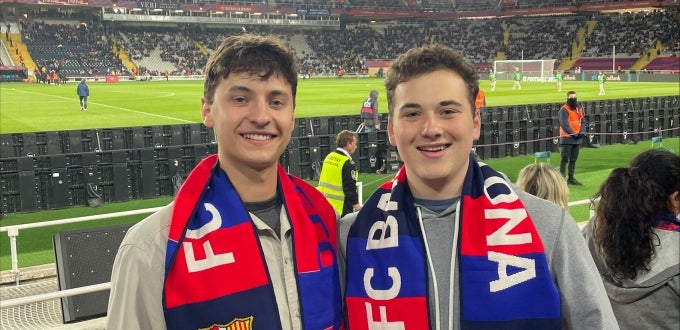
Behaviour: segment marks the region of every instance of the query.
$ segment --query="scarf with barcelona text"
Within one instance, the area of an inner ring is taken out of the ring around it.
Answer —
[[[190,174],[178,193],[173,208],[166,253],[163,301],[167,329],[210,329],[214,328],[257,329],[282,329],[273,289],[255,227],[239,196],[225,173],[217,165],[217,156],[213,155],[201,161]],[[300,179],[287,174],[280,165],[278,171],[279,187],[293,232],[293,248],[303,329],[340,329],[342,313],[336,246],[336,216],[334,210],[317,190]]]
[[[558,291],[551,277],[542,243],[532,221],[520,200],[503,177],[484,163],[479,163],[471,157],[462,192],[460,218],[461,231],[458,247],[458,267],[460,274],[460,317],[462,329],[561,329],[560,299]],[[427,296],[428,278],[423,238],[416,215],[412,196],[407,185],[406,169],[402,166],[393,180],[382,185],[369,199],[358,215],[349,232],[347,246],[347,268],[346,303],[350,329],[430,329]]]

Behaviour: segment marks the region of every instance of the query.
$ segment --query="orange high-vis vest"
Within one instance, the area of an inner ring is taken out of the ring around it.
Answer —
[[[582,111],[578,108],[573,110],[565,103],[562,107],[567,110],[568,116],[568,123],[574,133],[579,133],[581,130],[581,126],[583,115]],[[571,135],[564,130],[560,124],[560,137],[571,137]]]
[[[485,97],[484,92],[480,89],[477,95],[475,102],[475,108],[476,110],[480,110],[481,108],[486,107],[485,101]]]

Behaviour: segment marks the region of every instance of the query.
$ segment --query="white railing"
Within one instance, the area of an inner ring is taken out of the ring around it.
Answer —
[[[11,272],[15,277],[15,281],[18,286],[19,280],[20,271],[18,265],[18,254],[16,241],[20,230],[25,229],[44,227],[50,226],[67,224],[87,221],[98,220],[141,214],[153,213],[162,207],[156,207],[154,208],[150,208],[97,215],[57,220],[40,222],[25,224],[0,227],[0,232],[7,232],[10,240],[10,252],[12,268],[11,267]]]
[[[0,308],[7,308],[39,302],[47,300],[60,298],[83,294],[101,291],[110,289],[111,285],[110,282],[75,288],[35,295],[6,300],[0,300]]]
[[[16,249],[16,239],[20,229],[36,228],[56,225],[111,218],[140,214],[152,213],[160,209],[161,207],[111,213],[98,215],[42,222],[4,227],[0,227],[0,232],[7,231],[10,238],[12,262],[12,273],[15,274],[17,286],[19,283],[19,278],[18,257]],[[53,292],[1,301],[0,302],[0,308],[5,308],[28,304],[41,301],[106,290],[111,288],[110,282]],[[594,204],[588,199],[568,203],[569,207],[589,204],[589,220],[594,216]],[[361,182],[357,182],[359,192],[360,200],[362,195],[363,186]]]

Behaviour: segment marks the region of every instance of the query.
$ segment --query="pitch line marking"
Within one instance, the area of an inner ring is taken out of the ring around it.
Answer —
[[[156,114],[130,109],[94,102],[90,102],[88,99],[88,104],[92,104],[104,107],[112,108],[139,114],[146,115],[154,117],[158,117],[166,119],[178,121],[186,123],[195,123],[195,122],[179,118],[162,115]],[[74,99],[61,96],[29,91],[15,90],[16,91],[26,93],[35,94],[57,98],[68,100],[77,103],[80,101]]]

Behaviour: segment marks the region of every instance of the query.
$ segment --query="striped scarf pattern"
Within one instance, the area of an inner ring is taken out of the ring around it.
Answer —
[[[460,322],[463,329],[561,329],[560,297],[549,270],[542,243],[531,219],[518,197],[500,173],[471,158],[463,187],[460,210],[461,233],[459,237],[458,264],[460,275]],[[408,188],[405,168],[401,167],[393,180],[382,185],[369,199],[358,215],[349,232],[347,246],[347,269],[346,302],[350,329],[430,329],[427,293],[428,276],[423,238],[419,227],[412,196]]]
[[[282,329],[273,288],[256,230],[241,200],[224,171],[217,166],[217,156],[213,155],[201,161],[191,173],[178,193],[173,210],[166,255],[163,303],[167,329],[197,329],[228,328],[238,325],[240,329]],[[293,232],[293,244],[293,250],[302,318],[304,329],[341,329],[341,301],[336,248],[335,212],[315,188],[288,174],[279,166],[278,170],[280,187]]]

